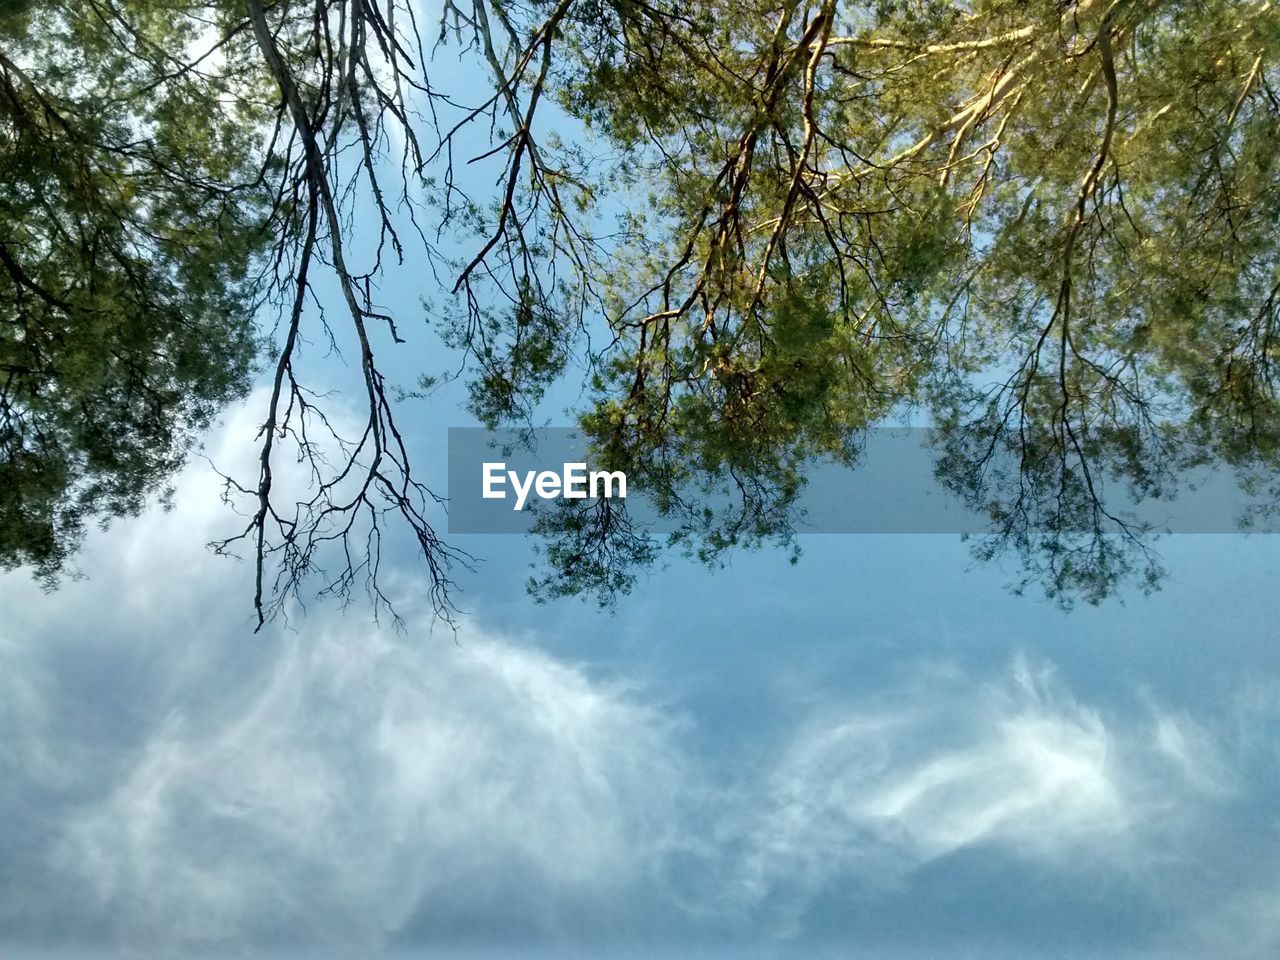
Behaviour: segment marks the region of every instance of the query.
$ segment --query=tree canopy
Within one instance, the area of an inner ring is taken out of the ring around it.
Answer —
[[[829,2],[581,0],[445,3],[432,23],[414,0],[220,0],[208,3],[83,0],[8,6],[0,24],[0,295],[4,307],[0,562],[57,574],[86,518],[130,513],[167,478],[215,409],[245,389],[256,354],[270,383],[257,478],[227,477],[228,497],[248,504],[247,525],[218,547],[255,557],[261,620],[313,578],[323,593],[363,586],[384,603],[377,576],[385,526],[407,525],[426,559],[436,609],[448,615],[452,552],[431,524],[439,498],[417,479],[382,359],[403,324],[375,302],[385,258],[425,262],[442,341],[467,357],[473,412],[489,425],[533,425],[547,387],[585,366],[588,392],[577,416],[610,466],[626,469],[678,524],[675,539],[708,561],[737,546],[791,538],[805,465],[820,457],[855,465],[864,432],[905,409],[923,409],[937,429],[940,478],[993,521],[982,555],[1011,551],[1052,596],[1097,601],[1130,577],[1152,587],[1160,574],[1142,528],[1107,507],[1104,482],[1162,496],[1188,465],[1223,461],[1260,483],[1275,476],[1280,437],[1273,340],[1280,317],[1280,13],[1272,3],[1223,0],[1036,0]],[[617,504],[588,503],[548,519],[547,565],[533,583],[542,595],[625,591],[655,546]],[[308,337],[352,344],[365,387],[361,428],[346,436],[307,385],[297,345]],[[311,492],[300,500],[277,492],[272,471],[291,448],[312,467]],[[321,274],[340,291],[341,320],[316,297]],[[710,509],[697,492],[734,491],[733,507]],[[488,78],[479,93],[458,74]]]
[[[129,4],[114,21],[104,21],[87,5],[10,4],[0,24],[0,255],[0,375],[0,564],[29,564],[48,581],[63,568],[88,518],[136,512],[144,496],[162,485],[182,461],[197,429],[244,388],[255,346],[251,263],[263,246],[262,219],[267,200],[255,162],[255,112],[249,104],[227,107],[213,95],[217,78],[188,76],[180,55],[198,29],[191,17],[158,4]]]

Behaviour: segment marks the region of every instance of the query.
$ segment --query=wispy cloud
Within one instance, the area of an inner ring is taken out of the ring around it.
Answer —
[[[999,679],[982,680],[950,667],[925,667],[909,682],[862,702],[838,704],[816,711],[751,783],[739,785],[732,815],[722,820],[715,848],[740,848],[737,861],[718,861],[722,909],[769,915],[779,933],[798,934],[811,901],[835,888],[857,897],[901,891],[915,871],[961,850],[987,848],[1025,863],[1027,869],[1063,872],[1085,879],[1103,874],[1151,874],[1178,850],[1174,841],[1200,807],[1225,795],[1231,781],[1220,746],[1190,722],[1149,707],[1144,713],[1110,717],[1074,698],[1049,667],[1020,657]]]
[[[540,654],[467,633],[456,648],[408,643],[374,633],[333,630],[286,640],[261,689],[234,714],[192,722],[179,712],[167,716],[117,787],[69,820],[56,853],[65,872],[82,876],[111,925],[133,936],[154,934],[207,943],[258,934],[376,942],[405,923],[422,901],[441,895],[457,902],[462,885],[483,900],[514,863],[535,881],[539,892],[510,890],[505,908],[516,911],[606,894],[643,881],[647,858],[660,856],[680,780],[665,720],[619,691],[593,684],[581,672]]]

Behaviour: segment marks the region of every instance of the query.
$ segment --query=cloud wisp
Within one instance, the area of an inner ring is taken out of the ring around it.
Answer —
[[[617,692],[592,685],[582,673],[539,654],[472,635],[453,650],[428,650],[378,635],[335,630],[286,640],[260,691],[222,724],[192,724],[180,712],[166,716],[114,790],[70,819],[55,854],[63,871],[81,876],[104,915],[129,937],[153,932],[195,943],[299,937],[371,945],[381,942],[432,900],[465,901],[468,887],[478,901],[496,900],[522,924],[552,923],[556,905],[601,898],[642,881],[647,858],[660,856],[662,834],[672,820],[673,786],[681,782],[662,718]],[[506,887],[512,874],[534,881],[537,891]]]

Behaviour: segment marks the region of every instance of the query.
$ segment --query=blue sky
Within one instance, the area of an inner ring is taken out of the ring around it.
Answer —
[[[673,560],[610,613],[573,601],[536,606],[522,592],[532,545],[521,537],[472,537],[461,543],[486,560],[463,584],[466,614],[457,637],[431,625],[414,597],[420,573],[408,556],[394,563],[392,583],[411,615],[404,633],[373,626],[360,605],[344,614],[323,604],[254,636],[245,566],[211,556],[201,545],[230,524],[207,466],[196,460],[180,480],[176,509],[152,512],[92,536],[82,559],[87,578],[46,597],[22,574],[0,579],[0,914],[8,954],[404,956],[819,956],[859,949],[869,956],[1272,956],[1280,942],[1280,820],[1276,815],[1280,677],[1274,653],[1273,537],[1177,537],[1163,545],[1170,576],[1162,593],[1070,612],[1003,589],[1010,572],[972,564],[957,537],[808,537],[799,567],[770,552],[740,555],[719,572]],[[254,408],[232,412],[206,448],[219,464],[249,463]]]

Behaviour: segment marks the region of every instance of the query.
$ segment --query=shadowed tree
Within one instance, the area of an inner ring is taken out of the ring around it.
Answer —
[[[257,336],[251,315],[256,291],[249,272],[254,256],[264,248],[263,219],[267,198],[253,136],[256,108],[248,99],[233,113],[210,97],[209,78],[192,79],[173,56],[191,42],[197,25],[182,13],[136,3],[113,25],[86,5],[50,11],[39,4],[9,4],[0,25],[0,368],[0,565],[31,565],[43,580],[52,583],[71,555],[88,520],[134,513],[179,467],[197,433],[227,401],[245,390]]]

